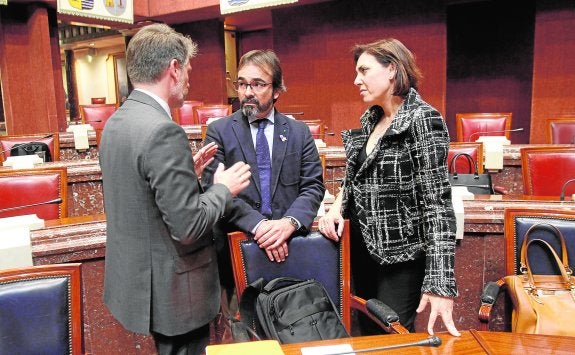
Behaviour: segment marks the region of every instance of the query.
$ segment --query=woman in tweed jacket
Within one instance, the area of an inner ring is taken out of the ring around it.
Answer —
[[[342,132],[342,136],[347,158],[346,174],[342,189],[331,209],[319,222],[321,232],[327,237],[337,241],[343,229],[343,215],[351,220],[351,258],[354,286],[358,295],[367,298],[378,298],[396,310],[402,323],[412,331],[416,314],[424,310],[429,303],[431,310],[427,330],[432,335],[436,317],[440,317],[450,333],[459,336],[452,317],[453,299],[457,294],[454,269],[455,233],[455,218],[452,206],[446,161],[449,139],[447,128],[439,112],[421,99],[416,89],[421,75],[411,52],[397,39],[386,39],[358,46],[353,49],[357,75],[354,84],[358,86],[363,101],[371,106],[360,118],[361,128]],[[362,327],[363,334],[371,332],[366,327]]]

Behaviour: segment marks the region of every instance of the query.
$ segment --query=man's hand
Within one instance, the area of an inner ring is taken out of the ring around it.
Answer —
[[[218,146],[213,141],[207,145],[201,148],[193,157],[195,171],[197,176],[201,177],[202,173],[206,166],[207,166],[214,160],[214,156],[217,151]]]
[[[453,306],[453,299],[425,293],[422,296],[420,303],[416,311],[418,313],[422,312],[426,307],[428,303],[432,305],[428,322],[427,330],[430,335],[434,335],[433,329],[437,316],[439,315],[450,334],[454,336],[461,336],[460,332],[455,327],[452,316]]]
[[[250,184],[249,180],[251,176],[250,167],[249,165],[242,162],[238,162],[228,169],[224,170],[224,165],[220,163],[214,175],[214,184],[220,183],[225,185],[230,191],[233,196],[235,196]]]
[[[262,222],[258,227],[255,234],[254,239],[261,248],[265,249],[271,261],[285,261],[285,259],[288,255],[288,250],[286,242],[296,229],[287,219],[281,219],[277,220],[267,220]]]

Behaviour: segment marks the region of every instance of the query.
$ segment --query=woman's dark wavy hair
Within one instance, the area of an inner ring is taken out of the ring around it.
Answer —
[[[372,55],[375,59],[385,67],[393,63],[396,67],[394,95],[399,96],[406,96],[412,86],[416,90],[422,77],[422,74],[415,62],[415,58],[411,51],[404,46],[399,40],[392,38],[388,38],[365,44],[359,44],[354,46],[352,50],[354,56],[354,60],[356,64],[360,56],[365,53]]]

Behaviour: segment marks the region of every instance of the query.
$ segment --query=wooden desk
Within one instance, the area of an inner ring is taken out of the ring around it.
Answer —
[[[102,302],[106,232],[105,215],[73,217],[64,220],[46,221],[46,228],[31,232],[33,260],[36,265],[72,262],[82,262],[83,307],[84,321],[84,339],[87,353],[96,354],[122,353],[131,354],[143,349],[154,348],[150,338],[126,332],[111,316]],[[494,281],[505,275],[503,225],[504,207],[519,206],[538,208],[568,208],[575,209],[575,202],[571,201],[545,200],[520,196],[508,196],[478,196],[473,200],[464,201],[464,206],[466,211],[464,240],[458,241],[456,248],[456,276],[460,294],[455,300],[454,321],[459,330],[465,330],[479,327],[478,310],[480,305],[479,296],[486,281]],[[498,331],[507,330],[510,324],[505,307],[504,297],[500,297],[493,310],[491,329]],[[416,318],[416,330],[421,332],[426,329],[428,315],[427,311]],[[439,320],[436,324],[436,331],[444,330]]]
[[[470,331],[463,331],[461,337],[454,337],[446,333],[437,334],[443,342],[438,348],[430,347],[416,346],[370,352],[365,353],[370,354],[493,354],[534,354],[539,353],[572,354],[575,348],[575,337],[533,335],[504,332],[481,332],[472,330]],[[281,345],[285,355],[301,355],[301,347],[342,344],[351,344],[354,350],[358,350],[386,346],[411,343],[425,339],[429,336],[425,332],[399,335],[384,335],[352,338],[315,342]]]

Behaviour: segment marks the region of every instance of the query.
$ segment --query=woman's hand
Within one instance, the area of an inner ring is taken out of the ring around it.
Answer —
[[[440,316],[449,333],[454,336],[459,336],[461,335],[454,325],[452,313],[453,309],[453,299],[425,293],[422,296],[420,303],[416,311],[417,313],[421,313],[426,307],[428,303],[431,305],[431,309],[428,323],[427,330],[430,335],[434,335],[434,326],[437,316]]]
[[[331,240],[338,241],[342,234],[344,226],[344,220],[341,214],[336,212],[331,213],[331,209],[325,216],[321,217],[318,223],[319,231],[326,237]]]

